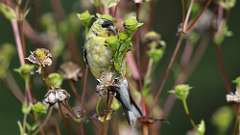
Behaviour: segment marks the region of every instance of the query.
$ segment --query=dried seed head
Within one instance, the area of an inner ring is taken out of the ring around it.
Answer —
[[[161,38],[161,36],[157,33],[154,31],[149,31],[151,32],[146,33],[143,38],[143,41],[147,43],[154,42],[160,42]]]
[[[240,103],[240,95],[237,90],[236,92],[235,90],[235,93],[231,93],[226,95],[226,100],[227,102],[231,102]]]
[[[104,72],[98,80],[99,83],[96,88],[96,92],[99,96],[103,96],[107,94],[108,89],[111,87],[115,87],[116,85],[117,79],[113,73],[111,72]]]
[[[39,66],[39,68],[38,72],[41,72],[41,68],[43,68],[51,65],[52,63],[52,55],[49,50],[48,50],[44,48],[39,48],[34,51],[32,52],[31,53],[26,59],[30,62]]]
[[[64,78],[67,79],[76,81],[82,77],[82,73],[80,67],[74,63],[72,62],[67,62],[63,64],[60,66],[60,71]]]
[[[53,105],[59,102],[67,101],[70,97],[70,95],[66,90],[62,89],[53,89],[49,90],[45,96],[44,100],[42,101],[45,103],[51,105]]]

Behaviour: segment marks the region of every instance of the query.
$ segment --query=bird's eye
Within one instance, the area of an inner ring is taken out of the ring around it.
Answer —
[[[102,24],[102,27],[105,28],[110,27],[108,26],[113,26],[113,23],[110,21],[109,20],[105,20]]]

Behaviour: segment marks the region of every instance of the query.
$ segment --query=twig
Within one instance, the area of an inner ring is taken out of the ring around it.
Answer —
[[[155,93],[156,97],[155,95],[152,106],[153,108],[157,102],[158,99],[163,89],[168,78],[173,65],[174,64],[179,51],[183,40],[184,38],[184,33],[188,32],[186,30],[186,29],[190,15],[193,3],[193,0],[191,0],[191,3],[190,3],[186,17],[184,19],[182,27],[182,33],[180,33],[180,36],[178,40],[174,51],[171,57],[171,59],[163,75],[163,78],[161,79],[160,86],[156,94]]]
[[[128,67],[131,69],[133,77],[135,80],[139,80],[140,78],[140,73],[137,67],[137,65],[134,59],[132,52],[128,52],[126,58]]]
[[[58,108],[60,115],[61,119],[62,118],[64,125],[64,126],[66,130],[68,135],[72,135],[71,134],[70,128],[69,121],[64,115],[62,108],[62,103],[58,103],[59,107],[59,110]]]
[[[18,54],[20,63],[21,65],[25,64],[25,59],[23,47],[19,31],[17,20],[12,20],[11,23],[14,34],[17,47]]]
[[[183,33],[184,33],[188,32],[186,31],[188,24],[191,13],[193,4],[194,2],[194,0],[191,0],[190,3],[188,10],[183,22]]]
[[[83,106],[85,98],[87,89],[88,75],[89,72],[88,69],[89,71],[88,67],[86,67],[84,75],[83,84],[82,94],[81,99],[81,103]]]
[[[70,85],[74,95],[74,97],[75,95],[79,103],[81,103],[81,98],[77,91],[77,89],[74,81],[72,80],[68,81],[70,82]]]
[[[197,17],[193,20],[191,22],[187,28],[186,27],[186,32],[189,31],[191,31],[197,23],[199,19],[200,19],[204,12],[208,7],[212,1],[213,0],[207,0],[207,1],[203,8]]]
[[[220,47],[218,46],[220,45],[215,45],[215,47],[217,62],[218,68],[222,77],[224,82],[224,86],[226,90],[228,93],[231,92],[231,82],[228,77],[225,69],[224,64],[222,53],[222,51]]]
[[[170,61],[163,75],[163,78],[161,79],[160,86],[156,94],[155,95],[152,106],[153,108],[157,102],[160,95],[169,76],[171,70],[176,59],[182,43],[183,39],[183,35],[181,34],[177,43],[175,49],[173,53]]]
[[[191,116],[188,106],[186,101],[185,99],[182,103],[186,114],[190,121],[194,129],[198,128],[197,127],[194,121]]]

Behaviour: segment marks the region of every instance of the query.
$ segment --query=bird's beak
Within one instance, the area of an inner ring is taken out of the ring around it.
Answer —
[[[108,29],[110,31],[115,35],[117,34],[115,26],[109,26]]]

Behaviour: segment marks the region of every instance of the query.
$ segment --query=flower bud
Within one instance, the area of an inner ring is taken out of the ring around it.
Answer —
[[[48,86],[50,86],[52,88],[60,88],[62,84],[63,80],[63,78],[60,74],[56,73],[52,73],[50,74],[49,74],[47,78],[47,82]]]
[[[19,73],[23,79],[27,81],[28,80],[30,79],[30,75],[33,74],[34,70],[34,65],[29,64],[25,64],[23,65],[17,69],[14,70]]]
[[[77,15],[81,22],[83,26],[88,27],[90,23],[92,18],[93,18],[93,14],[92,16],[89,12],[90,11],[86,11],[82,13],[78,13]]]
[[[184,84],[180,84],[174,87],[176,88],[172,91],[170,91],[170,92],[175,94],[177,98],[183,101],[186,100],[189,94],[189,90],[193,87],[188,86],[190,85]]]

